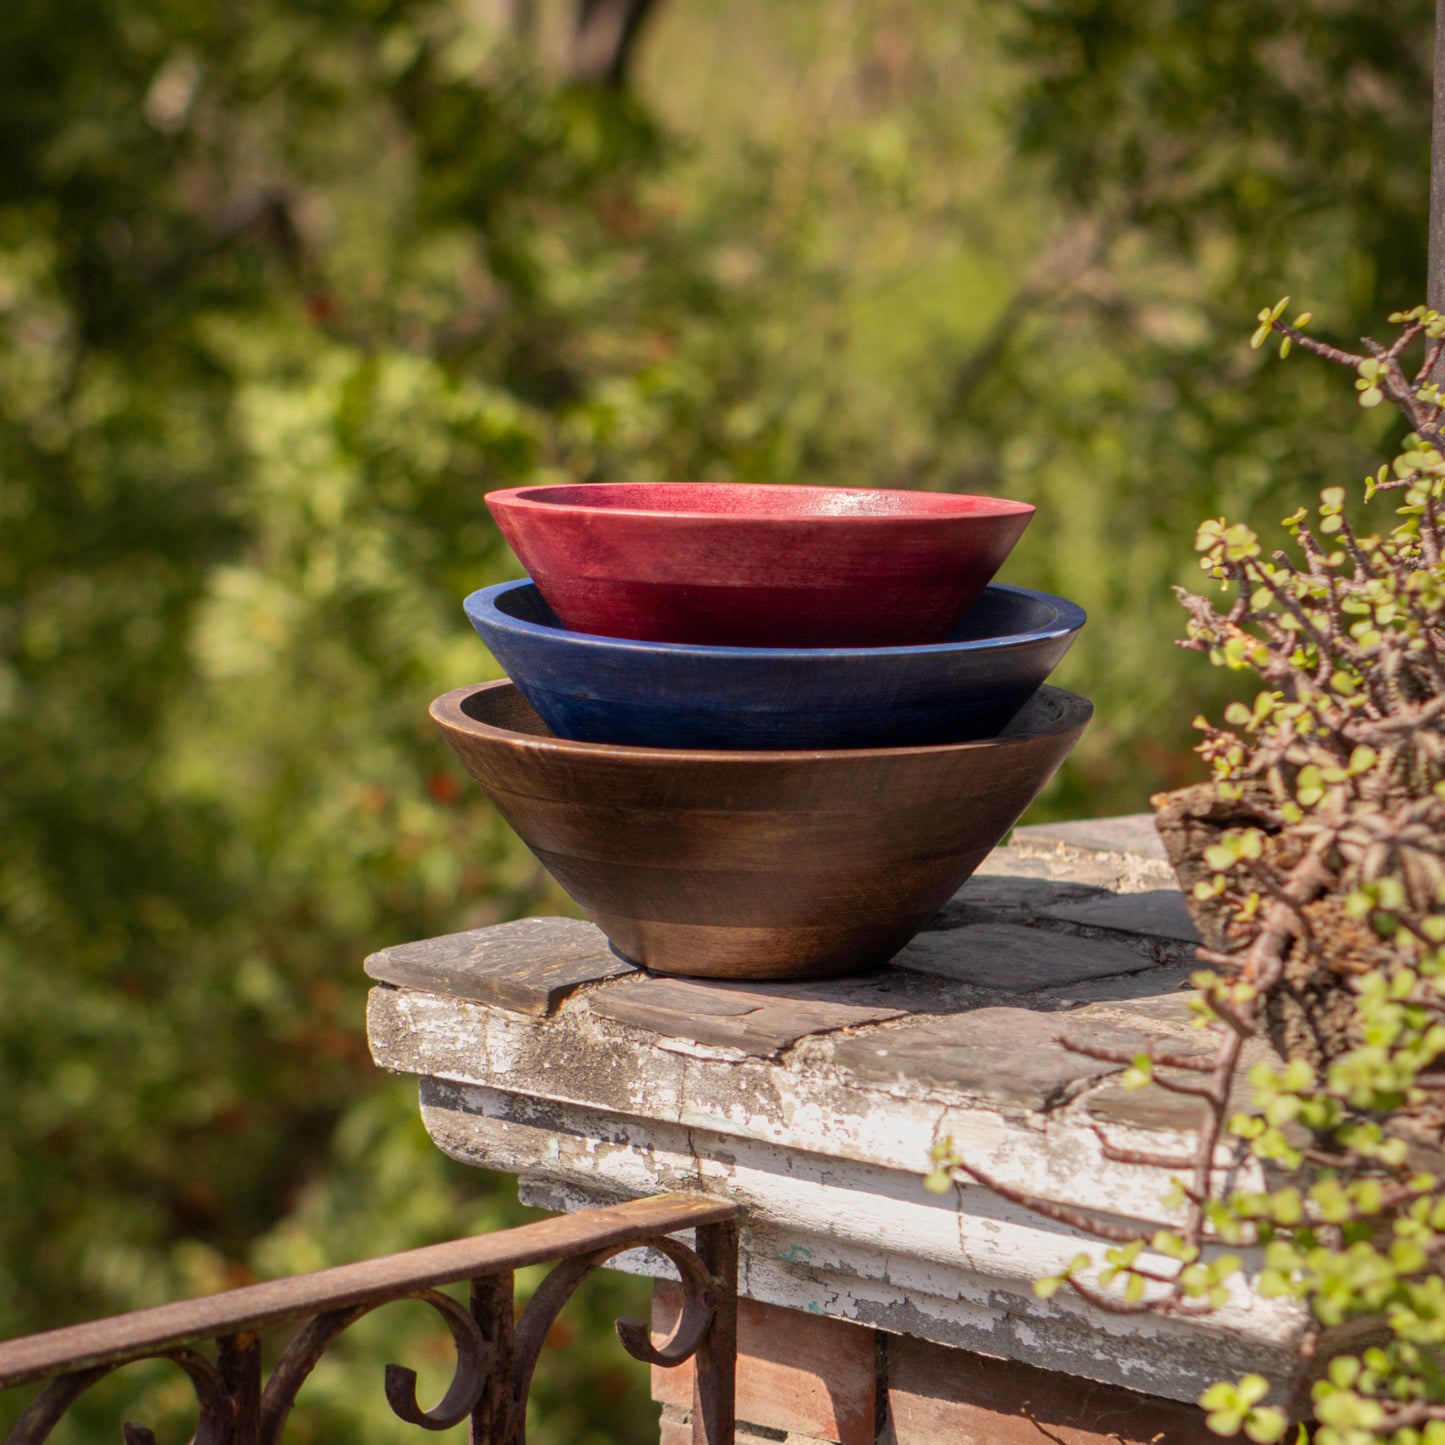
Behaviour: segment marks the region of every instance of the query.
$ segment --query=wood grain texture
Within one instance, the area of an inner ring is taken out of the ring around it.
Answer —
[[[888,1339],[888,1423],[879,1445],[1040,1445],[1049,1438],[1067,1445],[1202,1445],[1219,1439],[1208,1430],[1199,1408],[1010,1361],[970,1353],[902,1335]]]
[[[909,748],[796,752],[740,752],[616,747],[555,739],[511,683],[498,683],[452,692],[434,702],[431,714],[466,767],[514,829],[625,957],[659,973],[754,979],[833,976],[865,971],[889,959],[938,911],[1023,812],[1079,737],[1093,710],[1086,700],[1056,688],[1042,688],[1001,736],[981,742]]]
[[[990,585],[943,642],[915,647],[723,647],[606,637],[563,629],[531,581],[510,581],[482,589],[464,599],[465,613],[505,671],[559,737],[649,747],[779,749],[850,748],[947,743],[992,737],[1002,730],[1062,658],[1086,619],[1082,609],[1062,599],[1024,588]]]
[[[990,581],[1028,524],[1033,506],[1003,499],[933,492],[798,486],[685,483],[598,483],[495,490],[485,499],[504,536],[564,626],[578,632],[651,640],[730,646],[884,646],[939,642]]]
[[[738,1313],[737,1416],[750,1425],[842,1445],[874,1445],[877,1387],[875,1330],[823,1315],[811,1315],[741,1298]],[[690,1361],[674,1369],[652,1368],[652,1396],[658,1403],[686,1409],[690,1402],[694,1370]],[[666,1338],[681,1309],[681,1288],[671,1280],[656,1281],[651,1320],[654,1339]]]

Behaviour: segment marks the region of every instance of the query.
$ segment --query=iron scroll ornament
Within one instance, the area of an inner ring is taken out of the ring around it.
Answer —
[[[259,1333],[243,1330],[219,1336],[216,1363],[188,1346],[126,1355],[53,1378],[26,1408],[4,1445],[43,1445],[80,1395],[120,1367],[143,1360],[168,1359],[183,1369],[196,1394],[198,1417],[191,1445],[279,1445],[300,1390],[328,1348],[357,1320],[385,1304],[417,1299],[436,1310],[451,1333],[458,1363],[442,1400],[428,1411],[417,1402],[415,1371],[396,1364],[386,1366],[385,1393],[392,1412],[403,1421],[435,1433],[472,1420],[472,1445],[525,1445],[527,1400],[539,1357],[555,1319],[584,1279],[611,1259],[640,1243],[635,1239],[567,1258],[553,1267],[513,1325],[513,1275],[508,1271],[472,1280],[470,1310],[434,1288],[404,1288],[367,1301],[313,1315],[286,1346],[262,1388]],[[669,1338],[654,1346],[647,1325],[632,1319],[617,1320],[615,1328],[624,1349],[641,1362],[671,1368],[694,1357],[707,1340],[723,1300],[732,1298],[732,1282],[719,1277],[694,1248],[661,1236],[645,1241],[675,1264],[680,1278],[684,1305]],[[122,1428],[124,1445],[157,1445],[150,1428],[128,1422]]]
[[[194,1350],[182,1348],[139,1357],[143,1359],[168,1359],[177,1363],[190,1379],[198,1400],[198,1425],[190,1445],[231,1445],[232,1403],[226,1383],[216,1365]],[[119,1368],[136,1360],[128,1359],[66,1374],[50,1382],[29,1406],[7,1438],[6,1445],[42,1445],[76,1400],[89,1388]],[[155,1445],[155,1436],[148,1428],[127,1422],[123,1426],[124,1445]]]

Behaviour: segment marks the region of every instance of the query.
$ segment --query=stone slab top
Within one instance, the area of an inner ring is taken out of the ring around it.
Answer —
[[[689,1100],[674,1100],[666,1059],[682,1057],[761,1069],[779,1111],[837,1096],[837,1088],[885,1094],[994,1109],[1015,1118],[1071,1106],[1138,1129],[1191,1129],[1198,1106],[1179,1096],[1152,1097],[1137,1110],[1113,1083],[1126,1058],[1160,1037],[1174,1050],[1196,1046],[1187,1007],[1194,934],[1146,815],[1017,829],[926,928],[886,966],[865,976],[814,982],[749,983],[660,976],[624,963],[592,925],[574,918],[533,918],[384,950],[366,959],[366,970],[380,985],[370,1018],[373,1053],[385,1068],[647,1116],[686,1113]],[[533,1021],[525,1037],[511,1028],[505,1049],[495,1043],[508,1018]],[[690,1086],[704,1094],[698,1064]]]
[[[1122,1071],[1154,1039],[1176,1056],[1211,1046],[1191,1025],[1192,930],[1146,818],[1019,829],[889,964],[864,976],[805,983],[711,981],[654,975],[622,962],[588,922],[541,917],[383,950],[370,958],[369,1044],[381,1067],[418,1076],[422,1118],[434,1142],[454,1160],[518,1175],[526,1203],[570,1209],[685,1188],[729,1198],[743,1206],[739,1286],[745,1297],[1189,1401],[1210,1382],[1260,1368],[1287,1375],[1302,1326],[1295,1304],[1239,1292],[1217,1315],[1201,1320],[1107,1315],[1067,1291],[1040,1301],[1032,1284],[1102,1244],[1028,1204],[1042,1199],[1100,1218],[1177,1223],[1169,1176],[1187,1166],[1199,1101],[1157,1089],[1123,1090]],[[924,1188],[932,1151],[942,1139],[1001,1187],[961,1186],[943,1196]],[[656,1273],[659,1262],[641,1258],[625,1266]]]
[[[369,956],[363,965],[369,977],[382,983],[486,1003],[532,1015],[550,1015],[579,986],[635,973],[637,969],[613,953],[605,937],[590,923],[569,918],[526,918],[517,921],[392,947]]]
[[[1033,825],[1015,829],[1010,841],[1012,846],[1032,851],[1047,851],[1118,855],[1165,862],[1166,854],[1150,813],[1139,813],[1108,818]]]

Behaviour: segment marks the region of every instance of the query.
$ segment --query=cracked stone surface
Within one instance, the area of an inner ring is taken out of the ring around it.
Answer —
[[[1163,861],[1166,853],[1154,825],[1152,813],[1140,813],[1109,818],[1038,825],[1016,829],[1011,840],[1012,846],[1025,849],[1052,848],[1092,853],[1116,854]]]
[[[1056,900],[1039,911],[1043,918],[1150,937],[1171,939],[1192,944],[1199,943],[1198,934],[1189,918],[1182,894],[1172,889],[1155,889],[1140,893],[1115,895],[1103,893],[1091,898]]]
[[[980,1186],[938,1197],[922,1188],[933,1144],[946,1136],[970,1162],[1013,1191],[1106,1216],[1167,1223],[1168,1172],[1110,1159],[1102,1141],[1163,1154],[1189,1150],[1197,1109],[1178,1096],[1118,1087],[1124,1062],[1153,1038],[1177,1052],[1203,1047],[1187,1009],[1192,952],[1180,898],[1145,817],[1019,829],[890,965],[860,978],[791,985],[661,978],[621,963],[590,923],[541,918],[383,951],[370,959],[369,1039],[380,1066],[420,1077],[423,1119],[437,1144],[457,1160],[517,1174],[527,1201],[570,1209],[678,1188],[717,1191],[744,1204],[741,1287],[747,1296],[1179,1399],[1253,1369],[1285,1374],[1303,1324],[1293,1304],[1239,1292],[1215,1317],[1186,1320],[1101,1314],[1066,1290],[1040,1302],[1031,1284],[1094,1245],[1087,1237]],[[657,1261],[639,1253],[621,1266],[656,1273]]]
[[[1116,1072],[1118,1066],[1074,1054],[1057,1041],[1063,1032],[1085,1044],[1135,1052],[1145,1045],[1146,1034],[1104,1021],[1071,1021],[1071,1016],[1004,1007],[984,1007],[953,1017],[929,1019],[883,1033],[869,1031],[840,1040],[833,1049],[833,1066],[859,1081],[894,1082],[903,1087],[948,1091],[1045,1112],[1071,1092],[1106,1073]]]
[[[971,926],[922,933],[892,960],[890,971],[901,968],[927,973],[1009,994],[1025,994],[1091,980],[1141,972],[1155,966],[1156,960],[1147,954],[1109,942],[1010,923],[981,922]]]
[[[740,986],[704,980],[642,976],[596,992],[589,1001],[589,1009],[598,1016],[641,1027],[661,1036],[736,1048],[763,1056],[777,1055],[807,1034],[831,1032],[883,1021],[906,1012],[900,996],[904,985],[884,974],[872,978],[833,981],[825,984],[759,984]]]
[[[1061,881],[1051,876],[1047,862],[1019,857],[1015,861],[1015,866],[1024,866],[1026,861],[1038,867],[1038,876],[975,874],[929,925],[932,931],[973,923],[1009,921],[1027,924],[1045,909],[1065,904],[1113,897],[1106,887],[1093,884]]]
[[[579,920],[560,918],[532,918],[392,947],[367,957],[364,965],[367,975],[380,982],[485,1002],[531,1014],[552,1014],[577,987],[638,972],[635,966],[620,959],[595,927]]]

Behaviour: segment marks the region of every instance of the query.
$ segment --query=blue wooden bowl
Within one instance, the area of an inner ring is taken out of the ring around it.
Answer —
[[[971,741],[998,735],[1056,667],[1086,619],[1083,610],[1069,601],[1024,588],[990,585],[955,628],[949,641],[927,645],[839,649],[729,647],[629,640],[571,632],[561,626],[531,581],[511,581],[474,592],[464,603],[467,616],[509,676],[557,737],[645,747],[756,750],[917,746]]]

